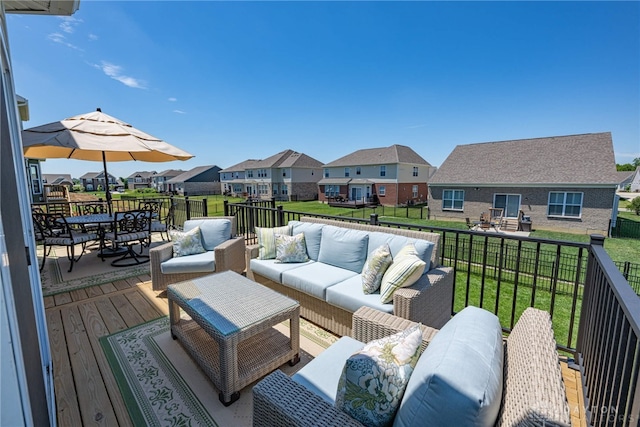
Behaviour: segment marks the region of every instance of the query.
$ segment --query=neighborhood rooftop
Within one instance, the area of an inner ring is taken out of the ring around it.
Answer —
[[[360,165],[378,165],[402,163],[424,164],[430,166],[428,162],[414,151],[414,150],[407,146],[395,144],[387,147],[364,149],[358,150],[324,165],[327,167],[334,167]]]

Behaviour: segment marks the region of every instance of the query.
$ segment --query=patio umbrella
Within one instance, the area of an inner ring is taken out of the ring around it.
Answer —
[[[104,113],[98,107],[97,111],[72,117],[59,121],[27,129],[22,132],[23,149],[25,157],[38,159],[57,158],[64,158],[95,161],[102,161],[104,170],[106,186],[105,190],[109,212],[111,214],[111,198],[108,182],[107,162],[135,160],[149,162],[161,162],[190,159],[194,156],[164,141],[139,130],[124,122]]]

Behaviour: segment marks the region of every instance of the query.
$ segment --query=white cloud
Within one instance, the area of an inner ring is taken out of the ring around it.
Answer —
[[[174,113],[181,114],[187,114],[186,112],[179,110],[175,109],[177,110],[173,110]]]
[[[178,99],[174,97],[170,97],[169,99],[168,97],[168,101],[172,102],[176,102],[177,100]]]
[[[73,49],[81,51],[83,50],[73,44],[68,42],[63,34],[59,33],[51,33],[46,37],[50,40],[56,43],[58,43],[70,48]]]
[[[80,19],[77,19],[71,16],[66,16],[68,17],[61,17],[59,18],[63,21],[59,26],[62,31],[70,34],[74,32],[76,27],[81,23],[84,22]]]
[[[146,89],[146,84],[143,80],[137,79],[133,77],[124,75],[122,73],[122,67],[105,61],[102,61],[100,65],[93,65],[97,68],[101,70],[109,77],[120,82],[129,87],[141,89]]]
[[[88,36],[89,40],[93,41],[98,40],[98,36],[94,34],[90,33]]]
[[[623,158],[635,159],[640,157],[640,152],[630,153],[624,153],[616,152],[615,155],[616,157]]]

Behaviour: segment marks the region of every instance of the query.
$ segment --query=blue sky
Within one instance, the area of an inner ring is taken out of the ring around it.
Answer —
[[[107,1],[81,0],[79,10],[71,17],[7,15],[16,92],[29,100],[31,119],[23,124],[25,129],[101,108],[106,112],[197,156],[186,162],[154,163],[132,162],[109,163],[109,171],[120,178],[140,170],[190,169],[196,166],[213,164],[225,168],[250,158],[264,158],[290,148],[327,163],[358,149],[403,144],[411,147],[431,164],[438,167],[457,144],[612,131],[617,163],[629,163],[640,154],[640,2],[233,2]],[[73,177],[101,169],[99,162],[46,160],[42,173],[71,173]]]

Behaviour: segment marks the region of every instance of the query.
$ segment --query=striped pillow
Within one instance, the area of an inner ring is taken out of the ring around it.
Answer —
[[[291,228],[288,224],[287,226],[270,228],[259,227],[255,227],[255,233],[257,237],[259,248],[259,252],[258,259],[264,260],[269,259],[276,259],[276,249],[275,234],[287,235],[291,235]]]
[[[402,248],[394,258],[392,263],[383,276],[380,288],[381,300],[382,303],[389,303],[393,301],[393,294],[399,288],[404,287],[408,287],[415,283],[422,275],[427,264],[419,257],[415,248],[414,244],[408,244]]]

